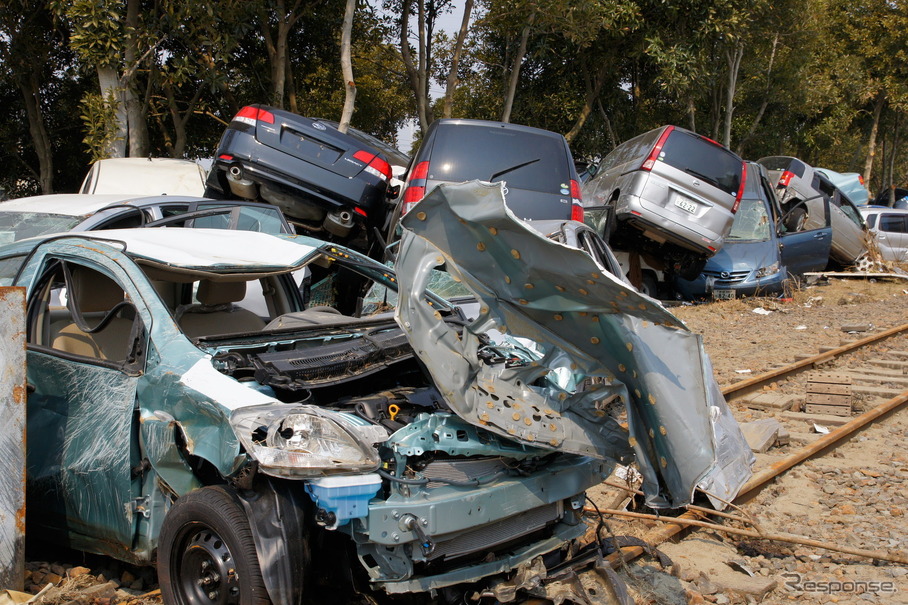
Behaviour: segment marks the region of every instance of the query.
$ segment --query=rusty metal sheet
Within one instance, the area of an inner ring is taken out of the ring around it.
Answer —
[[[24,581],[25,509],[25,406],[26,400],[25,377],[25,289],[16,287],[0,287],[0,383],[0,392],[2,399],[0,406],[0,498],[0,587],[22,590]]]

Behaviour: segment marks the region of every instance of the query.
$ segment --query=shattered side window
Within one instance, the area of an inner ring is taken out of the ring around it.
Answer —
[[[12,285],[16,275],[24,260],[24,256],[9,257],[11,258],[0,259],[0,286],[8,286]]]

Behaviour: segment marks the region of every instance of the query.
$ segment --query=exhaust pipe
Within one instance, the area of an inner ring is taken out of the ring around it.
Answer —
[[[334,235],[341,237],[347,237],[354,226],[353,217],[353,213],[349,210],[344,209],[337,212],[328,214],[325,219],[323,226],[326,230]]]
[[[258,198],[258,187],[253,181],[243,178],[242,169],[238,166],[234,165],[229,168],[226,177],[232,193],[237,196],[245,199],[254,200]]]

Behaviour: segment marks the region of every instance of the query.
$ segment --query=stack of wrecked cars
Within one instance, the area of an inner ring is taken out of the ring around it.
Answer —
[[[656,302],[607,273],[585,252],[548,239],[514,218],[504,204],[500,184],[440,186],[405,216],[396,271],[347,248],[301,236],[204,229],[133,229],[37,238],[0,247],[0,284],[26,287],[28,403],[28,535],[144,565],[156,562],[165,603],[295,603],[368,590],[389,594],[431,592],[437,600],[463,602],[465,586],[486,590],[502,603],[514,599],[517,589],[545,598],[546,574],[596,563],[582,547],[584,491],[602,481],[617,464],[637,464],[650,507],[684,506],[698,489],[722,506],[749,477],[752,457],[712,376],[701,340]],[[478,304],[473,320],[447,299],[467,294]]]
[[[757,161],[767,169],[771,182],[775,182],[775,190],[785,216],[786,227],[791,231],[818,229],[828,222],[833,230],[830,251],[830,262],[838,266],[845,267],[853,265],[860,267],[867,262],[867,245],[870,238],[866,225],[857,207],[844,191],[834,184],[827,176],[831,172],[814,168],[797,158],[785,156],[763,157]]]
[[[667,125],[647,132],[622,143],[602,159],[594,176],[583,184],[582,192],[585,206],[607,208],[605,238],[613,248],[657,259],[661,271],[687,279],[695,279],[706,263],[723,245],[741,201],[747,178],[747,167],[741,158],[720,144],[694,132],[675,126]],[[638,288],[643,284],[632,278]]]
[[[828,264],[832,238],[832,231],[828,210],[815,222],[800,221],[797,230],[791,230],[789,218],[783,211],[776,197],[774,184],[770,179],[767,171],[761,164],[750,162],[748,166],[748,179],[739,209],[734,218],[732,227],[721,250],[707,261],[701,274],[692,280],[676,278],[674,284],[675,291],[686,299],[710,298],[715,299],[731,299],[742,296],[782,294],[790,289],[793,281],[801,280],[805,273],[823,270]]]

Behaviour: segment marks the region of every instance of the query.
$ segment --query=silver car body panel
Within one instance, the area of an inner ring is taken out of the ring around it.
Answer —
[[[506,207],[500,186],[474,182],[437,188],[403,219],[404,232],[397,267],[401,290],[397,318],[451,409],[467,422],[533,446],[603,458],[626,460],[631,449],[644,475],[648,503],[655,506],[678,506],[688,503],[698,484],[722,500],[730,500],[748,477],[753,458],[718,389],[700,339],[658,303],[603,271],[586,252],[551,241],[521,222]],[[476,295],[483,305],[479,316],[468,325],[460,337],[422,296],[432,270],[442,265]],[[511,351],[520,351],[524,364],[490,366],[478,358],[480,335],[494,328],[502,334]],[[606,410],[618,400],[627,408],[627,432]]]

